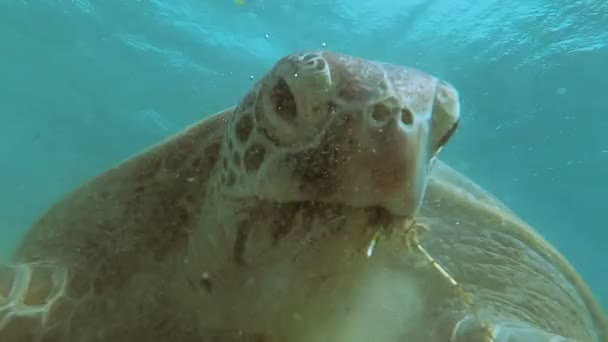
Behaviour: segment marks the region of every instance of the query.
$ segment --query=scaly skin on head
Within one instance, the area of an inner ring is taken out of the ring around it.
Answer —
[[[207,203],[222,203],[218,208],[212,205],[201,216],[218,231],[222,231],[221,246],[216,241],[211,243],[219,250],[232,244],[235,261],[242,262],[244,252],[260,241],[266,241],[260,248],[265,249],[271,239],[275,245],[279,239],[295,229],[297,213],[323,220],[321,231],[328,231],[327,222],[336,216],[345,219],[342,226],[351,228],[373,224],[388,225],[412,219],[421,204],[433,159],[455,131],[459,121],[459,102],[457,92],[451,85],[419,70],[327,52],[306,52],[287,56],[278,61],[270,72],[254,86],[235,109],[227,126],[220,152],[220,158],[211,176],[207,197],[214,198]],[[191,244],[194,259],[201,259],[199,245],[216,235],[205,228]],[[278,213],[289,218],[266,223],[266,232],[256,230],[258,235],[272,235],[262,238],[251,238],[251,229]],[[333,214],[325,213],[330,207]],[[363,220],[366,224],[354,224]]]
[[[319,290],[319,279],[340,269],[357,268],[360,260],[354,254],[364,257],[370,226],[397,226],[413,218],[421,204],[433,159],[455,131],[459,121],[459,102],[456,90],[447,83],[418,70],[327,52],[308,52],[288,56],[277,62],[272,70],[252,88],[235,109],[228,123],[220,151],[220,157],[210,178],[206,204],[200,215],[206,226],[195,232],[188,251],[192,279],[204,274],[207,282],[213,282],[214,293],[207,305],[211,307],[226,306],[217,298],[230,298],[231,303],[238,303],[224,319],[243,321],[239,324],[245,331],[249,323],[256,329],[266,325],[272,330],[277,318],[295,311],[316,315],[332,308],[332,303],[344,298]],[[250,323],[244,318],[252,315],[273,321]],[[260,316],[256,309],[267,306],[265,314]],[[337,277],[332,282],[350,281]],[[310,303],[325,303],[312,308]],[[316,299],[308,297],[312,290]]]
[[[459,122],[459,105],[457,91],[445,82],[418,70],[326,52],[311,52],[287,56],[276,63],[275,67],[254,87],[237,108],[227,131],[221,153],[224,161],[217,170],[223,183],[220,191],[229,197],[241,199],[258,198],[280,203],[308,201],[331,203],[360,208],[378,206],[386,209],[393,215],[411,218],[419,207],[425,190],[431,160],[449,139]]]

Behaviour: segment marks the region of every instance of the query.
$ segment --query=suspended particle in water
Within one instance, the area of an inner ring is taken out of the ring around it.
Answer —
[[[250,80],[253,80],[254,78],[253,74],[252,76],[251,74],[249,77]]]
[[[321,45],[321,47],[325,48],[326,46],[327,48],[327,43],[326,42],[322,42]]]
[[[265,33],[264,37],[265,35],[265,39],[269,39],[270,38],[270,34],[269,33]]]

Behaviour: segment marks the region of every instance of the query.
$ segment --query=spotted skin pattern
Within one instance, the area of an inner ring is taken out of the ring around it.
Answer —
[[[10,264],[0,265],[0,341],[40,342],[213,341],[297,342],[318,341],[346,342],[461,341],[482,342],[477,321],[471,321],[450,287],[401,239],[384,240],[369,259],[364,252],[374,231],[399,232],[405,223],[420,217],[432,223],[420,242],[448,268],[478,303],[499,339],[534,335],[548,341],[549,331],[582,341],[601,341],[602,315],[578,275],[540,240],[527,233],[529,227],[512,217],[510,210],[480,196],[484,193],[446,170],[436,156],[458,128],[460,113],[458,93],[451,84],[416,69],[324,51],[309,51],[285,56],[247,92],[239,104],[207,118],[96,177],[61,198],[31,227]],[[561,280],[542,282],[546,299],[530,297],[520,305],[495,281],[504,270],[510,270],[525,287],[539,286],[533,275]],[[521,244],[502,244],[492,234],[505,235]],[[536,253],[544,256],[551,268],[530,257]],[[493,256],[491,266],[479,261]],[[534,330],[517,324],[526,320]],[[516,323],[502,324],[506,316]]]
[[[447,83],[417,70],[325,52],[310,52],[291,55],[281,59],[270,73],[253,87],[236,109],[227,131],[221,154],[223,171],[220,182],[229,195],[242,198],[254,196],[281,202],[314,200],[362,207],[376,205],[384,206],[398,215],[411,217],[418,209],[422,200],[431,160],[452,135],[459,123],[459,103],[456,90]]]

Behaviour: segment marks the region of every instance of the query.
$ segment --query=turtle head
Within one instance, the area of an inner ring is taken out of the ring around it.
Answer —
[[[459,103],[457,91],[449,84],[419,70],[322,51],[293,54],[282,58],[252,89],[235,109],[222,148],[221,176],[220,189],[227,195],[237,198],[256,198],[284,203],[303,201],[339,204],[357,208],[380,207],[397,216],[412,217],[421,205],[432,160],[454,132],[459,122]]]

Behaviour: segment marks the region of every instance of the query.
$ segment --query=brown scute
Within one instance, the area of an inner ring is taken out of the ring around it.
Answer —
[[[164,154],[163,157],[163,164],[165,171],[174,172],[180,175],[195,171],[196,167],[192,166],[194,159],[201,159],[204,153],[203,148],[204,145],[195,137],[182,137],[184,138],[173,141],[171,151]]]
[[[166,279],[167,275],[155,274],[152,269],[141,272],[131,282],[129,289],[118,291],[102,296],[86,298],[78,302],[71,316],[67,341],[192,341],[196,341],[196,331],[194,314],[192,310],[179,301],[181,295],[176,294],[171,279]],[[103,329],[99,328],[100,322],[104,322]]]
[[[61,297],[54,301],[52,305],[48,309],[46,320],[46,326],[49,327],[65,322],[67,317],[73,312],[74,308],[77,304],[77,302],[72,300],[65,297]]]
[[[207,180],[212,167],[217,161],[219,155],[221,135],[214,140],[210,134],[217,134],[214,127],[200,126],[194,127],[176,142],[180,147],[184,159],[199,158],[198,167],[186,167],[178,170],[179,178],[174,178],[175,175],[167,174],[165,179],[158,179],[147,192],[145,197],[137,201],[132,201],[125,204],[124,213],[131,219],[133,227],[137,227],[142,230],[135,235],[134,245],[136,249],[152,251],[156,260],[161,260],[173,250],[181,250],[186,243],[192,229],[191,225],[195,215],[192,211],[197,208],[196,199],[201,200],[204,195]],[[175,150],[174,146],[168,145],[166,149]],[[211,139],[206,144],[205,139]]]
[[[235,126],[235,134],[240,143],[244,143],[248,140],[251,133],[253,129],[253,120],[250,115],[245,114],[238,120]]]
[[[68,280],[65,294],[70,298],[79,299],[88,294],[91,289],[92,285],[93,277],[90,270],[84,269],[71,269],[68,275]],[[91,258],[85,258],[88,260]]]
[[[190,213],[191,208],[182,206],[181,202],[174,193],[167,193],[164,198],[167,201],[161,201],[162,204],[148,217],[150,225],[155,224],[156,231],[151,235],[144,236],[135,243],[140,249],[151,248],[153,252],[154,259],[160,261],[164,260],[173,250],[184,250],[191,232],[194,230],[192,219],[195,216]],[[201,193],[200,196],[203,196],[204,189],[200,189]]]
[[[297,116],[297,107],[296,102],[294,96],[287,83],[281,78],[278,81],[272,89],[270,95],[270,99],[274,106],[275,111],[279,117],[287,121],[293,121]]]
[[[158,156],[151,156],[142,162],[142,164],[138,171],[137,175],[132,175],[142,184],[148,181],[153,180],[163,167],[163,157],[156,155]],[[109,193],[103,190],[97,194],[105,199],[105,198],[109,197]],[[112,169],[109,173],[114,173]]]
[[[42,329],[41,315],[33,315],[32,317],[16,315],[9,319],[6,324],[2,329],[2,333],[3,341],[26,342],[36,342],[37,338],[37,332]]]
[[[198,156],[197,159],[203,159],[202,163],[199,162],[199,166],[203,167],[209,167],[210,165],[214,165],[219,155],[220,147],[221,146],[219,141],[211,141],[208,145],[204,147],[202,156]],[[200,171],[206,171],[205,169]]]
[[[183,253],[191,232],[197,228],[196,211],[201,207],[207,187],[207,181],[211,171],[218,160],[220,147],[230,112],[226,112],[193,126],[186,131],[104,173],[58,201],[29,231],[15,256],[17,262],[43,261],[50,260],[69,268],[69,280],[67,293],[70,297],[79,298],[93,290],[99,294],[109,291],[118,291],[146,266],[158,262],[164,262],[170,257],[177,257]],[[177,170],[170,169],[179,165]]]
[[[247,172],[253,172],[258,170],[264,160],[266,152],[266,148],[262,145],[258,143],[255,143],[248,147],[244,154],[243,163]]]
[[[54,295],[55,286],[53,276],[56,271],[53,267],[33,264],[30,265],[31,271],[31,277],[27,291],[23,299],[23,304],[34,306],[44,306],[53,294]]]
[[[16,274],[16,269],[10,265],[0,264],[0,307],[3,303],[3,300],[8,298],[10,292],[13,286]]]
[[[118,253],[101,262],[99,266],[94,271],[95,277],[93,280],[92,284],[93,294],[100,295],[109,290],[119,289],[125,286],[129,281],[137,268],[137,261],[129,256]]]
[[[65,332],[66,328],[63,324],[59,326],[55,326],[51,328],[44,331],[44,335],[42,337],[38,342],[64,342],[69,339],[65,338]]]

